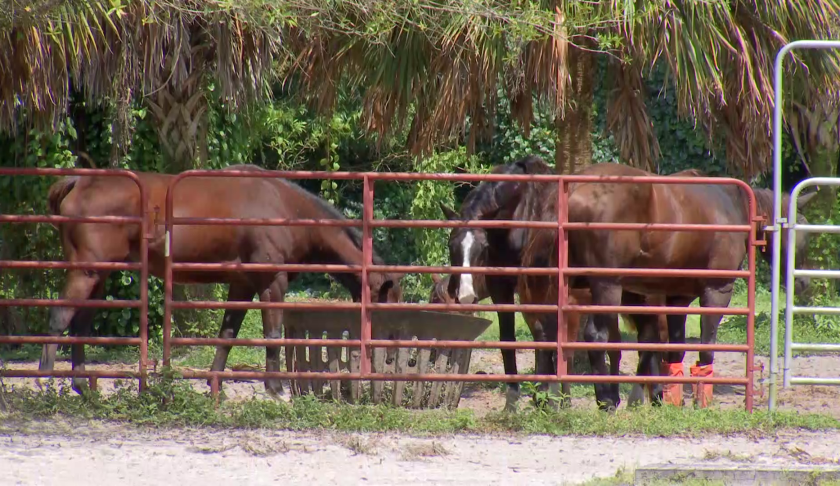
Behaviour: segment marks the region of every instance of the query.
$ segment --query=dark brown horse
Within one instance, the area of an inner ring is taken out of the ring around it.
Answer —
[[[605,183],[570,184],[568,212],[570,222],[599,222],[713,224],[749,225],[748,196],[741,188],[729,185],[694,185]],[[748,250],[748,234],[727,232],[605,231],[569,231],[569,266],[576,267],[703,269],[739,270]],[[702,307],[728,307],[735,280],[731,278],[701,278],[583,277],[569,280],[572,287],[590,287],[594,305],[642,305],[645,295],[663,295],[669,307],[687,307],[698,296]],[[530,184],[525,192],[523,208],[531,220],[557,221],[557,189],[555,185]],[[557,255],[557,231],[531,230],[522,263],[531,266],[555,266]],[[671,376],[682,376],[684,352],[666,352],[660,369],[660,352],[641,352],[638,371],[639,375],[659,375],[661,370]],[[617,319],[616,314],[596,314],[584,333],[587,342],[614,341],[609,332]],[[581,170],[579,175],[614,176],[651,176],[649,172],[619,164],[597,164]],[[614,409],[620,402],[617,384],[595,384],[596,400],[602,409]],[[659,342],[659,335],[651,315],[633,315],[641,342]],[[618,374],[618,363],[611,359],[608,370],[604,351],[590,351],[589,356],[593,371],[601,375]],[[721,315],[703,315],[701,322],[701,344],[714,344]],[[685,315],[668,315],[670,343],[685,343]],[[692,376],[713,376],[713,352],[701,352],[698,363],[690,368]],[[656,398],[682,405],[681,385],[656,386]],[[758,215],[772,218],[772,192],[755,188]],[[712,385],[706,384],[694,394],[700,406],[706,406],[712,397]],[[804,255],[807,246],[806,235],[799,233],[796,243],[798,255]],[[798,279],[797,288],[806,287],[810,282],[806,279]],[[807,195],[798,201],[802,208],[810,199]],[[772,249],[766,247],[764,254],[768,260]]]
[[[525,233],[524,228],[469,228],[461,227],[452,229],[448,240],[451,265],[464,267],[475,266],[516,267],[520,266]],[[516,209],[520,202],[525,183],[510,181],[486,181],[481,183],[467,195],[458,213],[441,204],[441,208],[448,220],[511,220]],[[484,281],[487,292],[494,304],[513,304],[517,285],[517,277],[509,275],[484,275]],[[475,276],[469,273],[453,274],[448,280],[447,292],[456,302],[471,304],[477,302]],[[514,163],[495,167],[491,173],[520,175],[527,174],[549,174],[553,171],[540,157],[528,156]],[[515,341],[515,312],[498,312],[500,335],[501,341]],[[517,374],[515,350],[501,350],[505,373],[511,375]],[[509,382],[505,409],[512,410],[520,395],[519,382]]]
[[[177,226],[173,228],[172,255],[175,262],[304,264],[309,263],[362,264],[362,240],[360,232],[354,228],[299,226],[218,226]],[[175,189],[174,217],[208,218],[345,219],[341,213],[324,201],[291,182],[274,178],[204,178],[185,178]],[[148,193],[147,208],[140,208],[140,194],[135,183],[125,178],[103,177],[68,177],[57,182],[48,190],[51,213],[64,216],[139,216],[155,207],[164,208],[167,189],[174,175],[137,172]],[[90,224],[59,224],[62,245],[67,261],[110,262],[137,261],[142,230],[136,225]],[[251,301],[256,294],[262,302],[283,302],[289,283],[297,274],[282,272],[204,272],[174,271],[174,283],[187,284],[228,283],[229,287],[228,301]],[[102,298],[107,271],[69,270],[61,298],[74,299]],[[61,335],[72,323],[71,332],[84,337],[90,333],[92,309],[54,308],[50,312],[50,335]],[[400,275],[371,273],[369,282],[372,299],[378,302],[398,302],[401,298]],[[159,223],[149,247],[149,267],[152,274],[161,277],[164,271],[164,234]],[[236,338],[247,310],[226,310],[219,334],[220,338]],[[281,338],[282,309],[262,309],[264,338]],[[361,281],[357,274],[339,273],[332,276],[348,289],[356,302],[361,298]],[[40,370],[53,370],[57,345],[45,345],[40,362]],[[230,346],[218,346],[211,371],[224,371]],[[279,347],[266,347],[266,371],[279,371]],[[84,345],[72,345],[73,369],[84,369]],[[273,394],[283,393],[280,379],[266,379],[266,390]],[[234,170],[264,170],[252,165],[230,166]],[[74,388],[78,392],[85,382],[74,379]],[[374,263],[382,263],[381,257],[374,255]]]

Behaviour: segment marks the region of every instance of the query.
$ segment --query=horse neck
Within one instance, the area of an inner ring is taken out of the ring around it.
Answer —
[[[349,229],[337,227],[321,227],[320,231],[314,232],[314,241],[311,241],[311,248],[320,248],[316,255],[312,255],[307,259],[329,264],[350,265],[362,265],[363,259],[362,240],[360,235],[353,235]],[[361,277],[355,273],[343,273],[330,274],[336,280],[348,290],[357,302],[361,297]],[[385,262],[372,249],[372,263],[379,266]]]

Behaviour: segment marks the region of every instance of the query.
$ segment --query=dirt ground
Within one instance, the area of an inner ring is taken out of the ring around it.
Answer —
[[[56,422],[0,423],[0,464],[3,472],[0,484],[70,486],[96,484],[159,485],[177,480],[179,486],[218,484],[247,484],[251,486],[280,483],[389,484],[487,484],[493,482],[520,484],[575,484],[648,465],[677,464],[733,465],[749,463],[772,466],[833,465],[840,464],[840,433],[791,432],[760,440],[748,437],[710,437],[699,439],[624,437],[609,439],[609,447],[602,438],[527,436],[455,436],[420,438],[389,434],[343,434],[319,432],[253,431],[175,430],[153,431],[107,424]],[[779,409],[822,413],[840,418],[840,389],[803,386],[780,392]],[[466,386],[458,408],[470,408],[480,415],[503,408],[503,392],[476,385]],[[835,377],[840,358],[831,356],[800,357],[795,360],[796,373]],[[470,372],[502,373],[502,365],[498,350],[475,350]],[[743,355],[719,352],[716,356],[716,374],[735,376],[744,373]],[[225,383],[228,399],[241,399],[263,394],[263,384],[258,382]],[[716,387],[717,407],[743,407],[743,389]],[[625,351],[622,358],[622,374],[635,374],[637,353]],[[520,372],[533,367],[533,352],[522,351],[517,358]],[[6,385],[35,387],[34,379],[5,379]],[[593,398],[573,398],[574,407],[595,407]],[[37,363],[5,363],[8,368],[37,369]],[[92,364],[93,369],[131,369],[124,365]],[[113,390],[113,380],[99,380],[104,393]],[[193,380],[196,390],[207,391],[206,382]],[[766,407],[766,394],[756,398],[756,407]],[[685,365],[695,362],[697,353],[687,353]],[[55,368],[69,369],[68,361],[59,361]],[[768,366],[765,356],[756,359]]]
[[[630,471],[641,466],[667,464],[740,465],[748,463],[789,468],[809,464],[829,464],[840,459],[840,434],[809,433],[783,434],[761,441],[743,437],[692,439],[665,439],[626,437],[609,439],[609,447],[603,438],[562,438],[539,436],[474,436],[464,435],[429,438],[416,438],[387,434],[349,434],[273,431],[239,431],[187,430],[146,431],[131,427],[48,422],[20,424],[0,424],[0,462],[2,466],[2,484],[21,486],[83,486],[105,484],[204,486],[214,483],[256,486],[272,484],[367,484],[376,485],[451,484],[466,485],[494,483],[539,485],[578,484],[596,477],[613,477],[619,470]]]
[[[796,411],[803,413],[821,413],[840,418],[840,387],[820,386],[797,386],[787,389],[779,388],[777,403],[778,409]],[[793,372],[798,375],[834,378],[840,376],[840,356],[835,355],[794,357]],[[486,411],[498,410],[504,407],[504,394],[474,386],[465,387],[459,407],[473,409],[479,414]],[[744,377],[746,361],[742,353],[715,353],[715,375],[721,377],[725,376]],[[499,352],[494,350],[477,350],[472,353],[471,372],[504,373]],[[744,408],[744,386],[717,385],[714,390],[715,406],[726,408]],[[767,408],[768,402],[768,388],[763,383],[769,369],[769,357],[756,356],[756,365],[764,365],[764,372],[756,372],[756,396],[754,402],[755,409]],[[622,352],[620,373],[624,375],[635,375],[639,355],[634,351]],[[534,351],[518,351],[517,364],[520,372],[534,366]],[[594,397],[572,399],[573,406],[594,407]],[[686,376],[689,367],[698,360],[698,352],[687,352],[684,360]],[[687,384],[683,388],[686,404],[691,404],[691,385]],[[621,408],[626,406],[626,397],[622,396]],[[523,398],[520,404],[521,407],[527,399]]]

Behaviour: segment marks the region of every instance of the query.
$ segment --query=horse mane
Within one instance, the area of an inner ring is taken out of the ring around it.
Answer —
[[[328,202],[292,181],[285,179],[272,179],[287,186],[314,204],[328,216],[326,219],[332,219],[347,220],[346,216],[340,211]],[[362,233],[357,227],[336,227],[343,230],[358,249],[362,249],[363,243]],[[242,170],[267,171],[269,170],[252,164],[239,164],[229,166],[225,169]],[[383,264],[384,262],[374,249],[372,257],[375,264]]]
[[[460,214],[463,219],[480,219],[485,215],[499,209],[502,204],[497,197],[501,187],[512,184],[520,184],[510,181],[483,181],[468,193],[461,206]],[[510,174],[514,175],[525,174],[544,174],[553,172],[551,167],[546,164],[542,158],[532,155],[528,155],[511,164],[497,165],[491,170],[491,174]]]
[[[549,183],[532,183],[527,183],[520,203],[517,209],[517,215],[516,219],[530,221],[549,221],[552,214],[556,222],[557,214],[557,184]],[[549,267],[557,265],[557,253],[554,249],[558,243],[558,234],[556,230],[541,228],[532,228],[527,230],[527,236],[522,250],[521,267]],[[557,285],[557,277],[525,275],[523,291],[530,294],[531,284],[537,284],[537,288],[542,288],[546,285]]]
[[[49,211],[54,215],[59,215],[61,203],[72,190],[79,179],[79,176],[69,176],[63,178],[51,185],[48,191],[48,203]]]

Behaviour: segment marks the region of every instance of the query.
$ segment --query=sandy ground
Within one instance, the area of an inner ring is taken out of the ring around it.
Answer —
[[[655,438],[554,438],[542,436],[458,436],[415,438],[390,434],[354,435],[309,432],[184,430],[152,431],[107,424],[74,424],[52,421],[41,423],[0,423],[0,484],[21,485],[170,484],[177,481],[178,486],[221,484],[246,484],[250,486],[279,483],[390,484],[484,484],[501,481],[507,484],[573,484],[646,465],[669,464],[759,464],[788,467],[806,464],[837,465],[840,461],[840,433],[787,433],[764,439],[711,436],[703,439]],[[826,413],[840,418],[840,388],[802,386],[780,392],[779,409]],[[479,416],[503,408],[505,396],[498,390],[468,384],[458,407],[473,409]],[[798,357],[795,362],[796,373],[835,377],[840,367],[840,356]],[[471,372],[502,373],[499,351],[476,350],[471,363]],[[735,376],[744,373],[743,355],[719,352],[716,356],[716,374]],[[262,382],[233,382],[224,385],[228,399],[241,399],[263,394]],[[724,386],[715,388],[716,407],[743,408],[744,390]],[[622,358],[621,374],[634,374],[638,354],[625,351]],[[523,351],[517,356],[520,373],[533,366],[533,352]],[[34,379],[5,379],[6,385],[35,387]],[[6,363],[7,368],[37,369],[37,362]],[[574,398],[575,407],[595,407],[593,398]],[[92,364],[93,369],[132,369],[128,365]],[[113,380],[100,380],[99,385],[105,394],[113,390]],[[208,391],[206,382],[195,380],[190,383],[199,391]],[[766,407],[766,394],[756,397],[756,407]],[[696,353],[686,353],[685,366],[696,361]],[[55,368],[69,369],[68,361],[59,361]],[[756,359],[768,366],[765,356]]]
[[[258,486],[272,484],[370,484],[374,485],[451,484],[575,484],[597,477],[612,477],[620,470],[631,471],[640,466],[672,463],[743,466],[747,463],[784,467],[836,463],[840,458],[840,434],[808,433],[784,434],[759,441],[743,437],[694,439],[602,438],[553,438],[542,436],[452,436],[432,438],[416,438],[386,434],[360,434],[306,433],[275,431],[248,431],[173,430],[157,432],[112,425],[77,425],[51,422],[18,426],[13,424],[0,425],[0,463],[2,467],[2,485],[77,486],[99,484],[205,486],[219,484]]]

